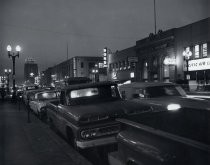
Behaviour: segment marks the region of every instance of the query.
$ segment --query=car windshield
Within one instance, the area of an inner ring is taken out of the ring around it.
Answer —
[[[99,87],[95,87],[79,89],[71,90],[67,96],[67,105],[73,105],[84,104],[101,100],[108,99],[119,99],[120,97],[118,90],[119,89],[115,86],[101,86]]]
[[[158,97],[171,96],[186,96],[186,95],[185,91],[179,86],[169,85],[165,86],[167,85],[163,86],[159,86],[147,87],[146,90],[147,97],[154,98]]]
[[[40,100],[44,100],[53,99],[57,98],[56,92],[41,92],[43,93],[38,93],[37,95],[37,99]]]

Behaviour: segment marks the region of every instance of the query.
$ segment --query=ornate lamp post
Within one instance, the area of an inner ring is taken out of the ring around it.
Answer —
[[[7,77],[7,93],[9,93],[9,79],[10,81],[9,76],[11,73],[11,69],[5,69],[4,72]]]
[[[15,101],[16,96],[16,92],[15,81],[15,60],[17,56],[19,59],[19,53],[21,50],[21,48],[18,44],[16,47],[16,52],[11,52],[12,50],[12,48],[9,44],[7,47],[8,55],[9,59],[11,57],[13,64],[13,77],[12,75],[13,81],[13,92],[12,97]]]
[[[95,66],[91,71],[94,77],[94,79],[93,77],[94,82],[99,82],[99,71],[98,64],[95,64]]]
[[[186,66],[187,70],[186,74],[185,79],[189,80],[190,79],[189,74],[189,60],[192,55],[192,52],[188,49],[187,49],[183,51],[183,55],[186,62]]]
[[[29,82],[34,83],[35,82],[34,75],[36,75],[32,72],[30,73],[31,81]]]

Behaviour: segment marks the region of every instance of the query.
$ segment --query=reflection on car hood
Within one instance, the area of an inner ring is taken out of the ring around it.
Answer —
[[[167,107],[167,105],[172,104],[180,104],[182,108],[183,107],[188,108],[205,109],[210,109],[210,102],[206,100],[198,98],[193,98],[183,97],[175,96],[169,97],[169,96],[167,97],[152,98],[142,99],[134,99],[135,102],[139,102],[151,105],[151,106],[154,105]]]

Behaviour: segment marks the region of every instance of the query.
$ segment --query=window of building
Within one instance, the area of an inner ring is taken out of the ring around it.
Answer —
[[[203,57],[207,57],[207,43],[203,43],[205,44],[202,44],[202,55]]]
[[[115,64],[117,70],[118,70],[118,66],[119,68],[118,63]]]
[[[148,79],[148,64],[145,60],[143,67],[144,65],[143,72],[143,79]]]
[[[122,64],[123,71],[124,70],[126,69],[126,61],[123,61]]]
[[[119,69],[122,70],[122,67],[123,63],[121,62],[119,62]]]
[[[199,58],[200,54],[199,49],[199,45],[195,45],[195,58]]]
[[[169,65],[164,65],[164,78],[168,78],[169,76]]]
[[[84,64],[85,63],[81,62],[81,68],[84,68]]]

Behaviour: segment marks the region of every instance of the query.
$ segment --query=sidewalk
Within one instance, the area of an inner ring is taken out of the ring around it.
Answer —
[[[18,105],[12,104],[10,102],[4,103],[0,102],[0,165],[91,165],[87,160],[78,153],[73,150],[69,144],[50,129],[49,126],[42,122],[32,114],[30,114],[31,119],[31,123],[27,123],[27,113],[22,104],[20,112],[18,109]]]

